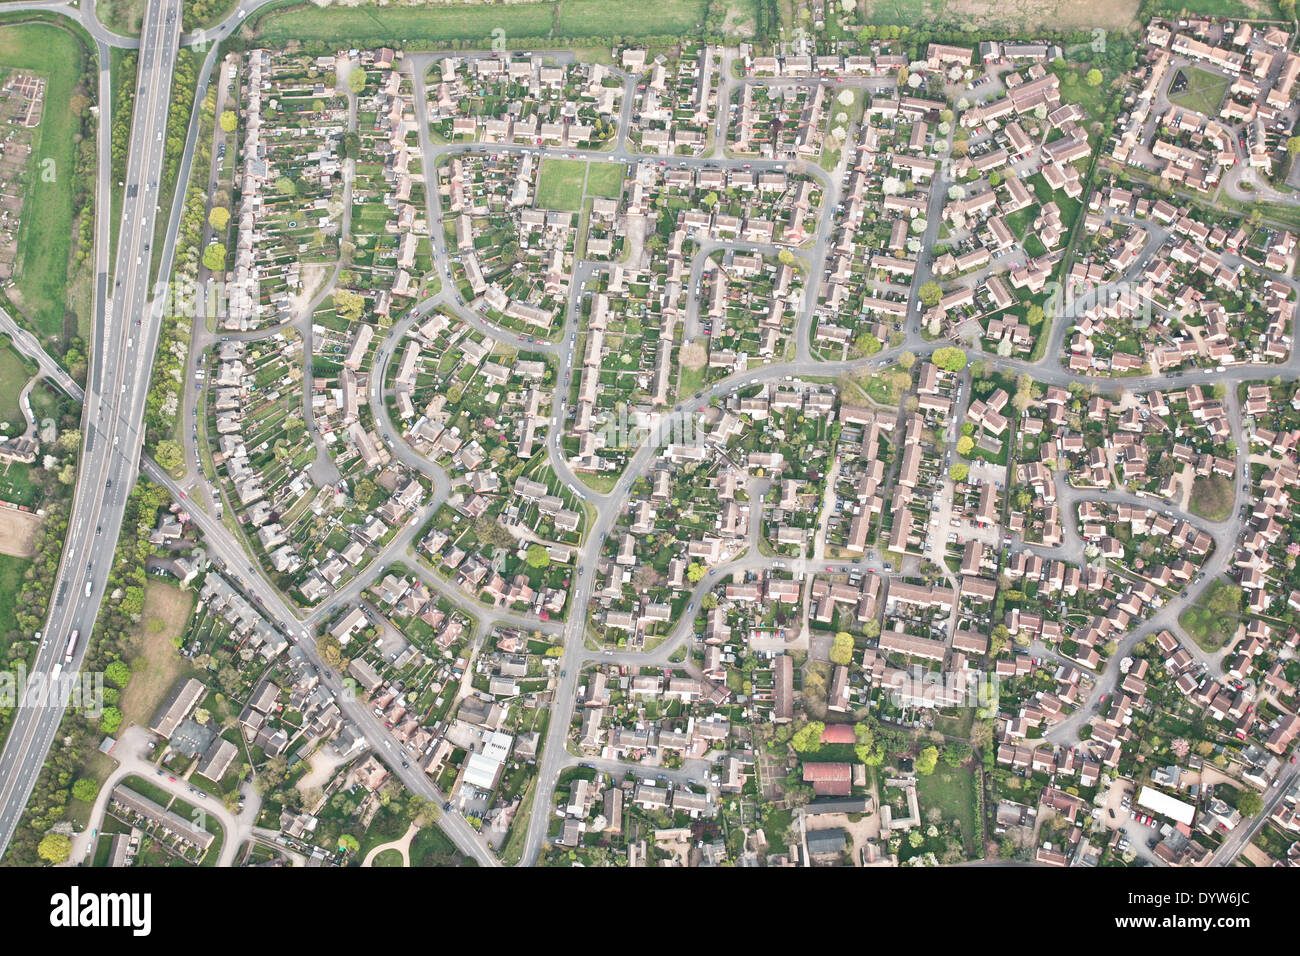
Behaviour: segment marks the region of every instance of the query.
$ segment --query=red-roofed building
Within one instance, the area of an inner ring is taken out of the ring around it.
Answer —
[[[825,726],[821,738],[822,744],[856,744],[856,738],[852,724],[832,724]]]
[[[848,796],[851,792],[852,767],[848,762],[825,762],[823,763],[806,763],[803,768],[803,782],[811,784],[817,796]]]

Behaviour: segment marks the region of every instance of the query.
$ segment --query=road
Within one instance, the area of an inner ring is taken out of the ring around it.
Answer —
[[[83,452],[61,564],[55,582],[53,604],[32,671],[34,679],[79,669],[109,574],[128,493],[133,484],[143,440],[142,419],[152,362],[138,360],[141,355],[153,355],[162,315],[151,307],[150,263],[170,92],[180,37],[181,0],[152,0],[147,7],[141,36],[136,93],[113,289],[106,290],[108,275],[101,270],[96,277],[97,318],[90,355],[89,381],[83,408]],[[60,694],[19,706],[0,760],[0,852],[7,848],[64,712]],[[110,167],[100,166],[97,201],[102,226],[111,200]],[[97,263],[105,258],[104,229],[99,229]]]

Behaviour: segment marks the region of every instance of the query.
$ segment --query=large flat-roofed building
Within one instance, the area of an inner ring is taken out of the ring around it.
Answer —
[[[1144,786],[1139,791],[1136,801],[1138,805],[1150,810],[1156,814],[1167,817],[1179,823],[1191,826],[1195,813],[1195,808],[1190,804],[1163,793],[1150,787]]]

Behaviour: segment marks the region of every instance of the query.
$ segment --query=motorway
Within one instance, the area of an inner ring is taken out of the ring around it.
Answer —
[[[89,382],[83,408],[83,452],[61,564],[55,581],[53,604],[32,671],[33,680],[79,669],[110,572],[127,496],[134,482],[143,439],[142,419],[152,363],[139,357],[153,355],[162,315],[150,307],[150,245],[156,218],[160,172],[164,164],[165,131],[173,73],[180,40],[181,0],[154,0],[148,6],[141,34],[135,113],[133,117],[114,285],[109,292],[107,272],[96,273],[96,300],[104,303],[96,321],[90,354]],[[24,702],[14,713],[12,728],[0,758],[0,849],[7,847],[63,715],[61,695]],[[98,197],[101,227],[105,222],[111,189],[101,165]],[[99,229],[97,261],[103,262],[105,229]]]

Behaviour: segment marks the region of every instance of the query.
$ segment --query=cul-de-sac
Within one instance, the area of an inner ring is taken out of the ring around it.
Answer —
[[[932,867],[974,863],[1044,867],[1268,868],[1300,865],[1300,314],[1300,26],[1294,0],[1038,0],[1000,10],[973,0],[601,0],[366,5],[263,0],[2,0],[0,35],[0,849],[9,865],[83,867]]]

